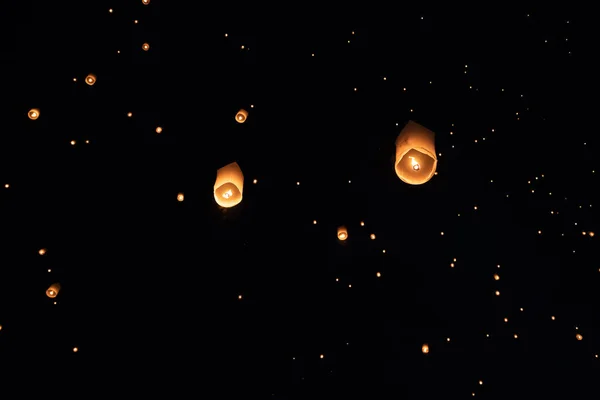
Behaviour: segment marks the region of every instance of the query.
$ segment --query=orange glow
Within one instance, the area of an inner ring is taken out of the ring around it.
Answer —
[[[33,120],[37,120],[39,117],[40,113],[39,109],[35,108],[32,108],[28,113],[28,115],[29,119]]]
[[[431,179],[436,171],[437,163],[437,159],[435,151],[435,133],[413,121],[409,121],[400,133],[396,140],[396,150],[395,169],[397,175],[403,182],[414,185],[419,185],[425,183]]]
[[[248,113],[246,110],[242,109],[240,109],[237,113],[235,118],[238,123],[243,123],[246,121],[248,114]]]
[[[217,170],[217,175],[214,187],[214,196],[215,200],[219,206],[226,208],[234,207],[242,201],[243,193],[243,183],[244,179],[243,174],[239,166],[235,161]]]
[[[61,287],[60,283],[53,283],[46,291],[46,295],[50,298],[55,298],[58,294],[61,288]]]
[[[345,226],[340,226],[337,231],[337,236],[339,240],[343,241],[347,239],[348,238],[348,234],[347,230]]]
[[[97,79],[95,75],[94,74],[90,74],[86,77],[85,81],[87,84],[91,86],[95,84]]]

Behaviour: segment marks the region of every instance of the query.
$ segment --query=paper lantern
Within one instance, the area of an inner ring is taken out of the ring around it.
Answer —
[[[53,283],[46,291],[46,295],[50,298],[55,298],[58,294],[60,290],[61,286],[60,283]]]
[[[95,75],[93,74],[88,74],[85,80],[86,83],[91,86],[95,84],[97,79]]]
[[[150,47],[148,43],[144,43],[142,46],[142,48],[144,51],[148,51]]]
[[[423,344],[422,347],[422,353],[426,354],[429,353],[429,348],[428,344]]]
[[[414,185],[418,185],[423,184],[430,180],[435,173],[437,165],[437,159],[435,151],[435,133],[413,121],[409,121],[400,133],[396,140],[396,150],[395,169],[398,176],[403,182]]]
[[[142,0],[142,2],[144,5],[148,5],[150,2],[150,0]]]
[[[340,226],[337,231],[337,236],[339,240],[343,241],[347,239],[348,238],[348,234],[347,230],[345,226]]]
[[[40,114],[40,113],[39,109],[35,108],[29,110],[28,115],[29,119],[34,120],[38,119]]]
[[[217,170],[217,175],[214,187],[214,198],[218,205],[225,208],[230,208],[235,206],[242,201],[243,187],[243,174],[237,162],[233,162]]]
[[[246,110],[242,109],[240,109],[237,113],[235,118],[238,123],[243,123],[246,121],[248,114],[248,113]]]

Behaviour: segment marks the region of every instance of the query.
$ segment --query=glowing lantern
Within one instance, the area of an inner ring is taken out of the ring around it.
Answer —
[[[180,202],[184,201],[184,194],[182,193],[178,193],[177,198],[178,201]]]
[[[39,109],[34,108],[30,110],[29,109],[28,115],[29,119],[34,120],[38,119],[40,114],[40,113]]]
[[[96,80],[97,80],[95,75],[93,74],[89,74],[86,78],[85,80],[87,84],[91,86],[95,84]]]
[[[142,48],[144,51],[148,51],[150,47],[148,43],[144,43],[142,46]]]
[[[217,175],[214,187],[214,197],[218,205],[225,208],[234,207],[242,201],[243,187],[243,183],[244,179],[243,174],[237,162],[233,162],[217,170]]]
[[[142,2],[144,5],[148,5],[150,2],[150,0],[142,0]]]
[[[422,347],[422,353],[426,354],[429,353],[429,348],[428,344],[423,344]]]
[[[584,337],[580,334],[577,334],[576,337],[577,340],[581,341],[583,338]]]
[[[425,183],[430,180],[435,173],[437,164],[437,159],[435,151],[435,133],[413,121],[409,121],[400,133],[396,140],[396,150],[395,169],[398,176],[403,182],[414,185],[419,185]]]
[[[345,226],[340,226],[337,231],[337,236],[339,240],[343,241],[347,239],[348,238],[348,234],[347,230]]]
[[[50,298],[55,298],[58,294],[61,288],[61,287],[60,283],[53,283],[46,291],[46,295]]]
[[[248,114],[248,113],[246,110],[242,109],[240,109],[237,113],[235,118],[238,123],[243,123],[246,121]]]

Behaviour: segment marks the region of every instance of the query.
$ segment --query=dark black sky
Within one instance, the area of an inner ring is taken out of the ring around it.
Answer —
[[[594,400],[598,395],[593,379],[598,373],[598,252],[588,232],[599,229],[595,203],[597,141],[592,122],[588,27],[583,10],[408,8],[389,21],[319,23],[302,17],[270,26],[263,13],[251,9],[228,19],[230,11],[196,13],[152,1],[147,6],[136,0],[123,5],[100,2],[75,8],[58,4],[25,3],[14,13],[2,52],[3,124],[0,164],[3,189],[0,199],[3,226],[0,307],[0,361],[7,372],[70,391],[85,383],[80,395],[120,385],[140,393],[164,389],[197,398],[207,392],[288,399],[314,398],[318,393],[340,399],[365,385],[371,398],[467,398],[501,399],[562,393]],[[439,174],[424,185],[410,186],[399,180],[394,171],[395,138],[410,119],[435,131]],[[245,176],[244,200],[226,211],[215,203],[212,192],[217,168],[237,160]],[[55,281],[63,285],[54,305],[44,292]],[[335,236],[338,225],[348,226],[349,239],[342,244]],[[249,111],[248,121],[240,125],[233,119],[240,107]],[[26,118],[30,108],[40,108],[38,121]],[[98,76],[94,87],[83,82],[89,72]],[[424,342],[430,345],[430,354],[420,352]]]

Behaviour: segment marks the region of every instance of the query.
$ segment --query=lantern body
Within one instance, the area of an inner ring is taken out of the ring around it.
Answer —
[[[28,115],[29,119],[34,120],[38,119],[40,114],[40,113],[39,109],[34,108],[30,110],[29,109]]]
[[[240,109],[236,115],[236,117],[235,118],[238,123],[243,123],[246,121],[248,114],[246,110],[242,109]]]
[[[46,291],[46,295],[50,298],[55,298],[58,294],[60,290],[61,286],[60,283],[53,283]]]
[[[426,354],[429,353],[429,348],[428,344],[423,344],[422,347],[422,353]]]
[[[142,46],[142,48],[144,51],[148,51],[150,47],[148,43],[144,43]]]
[[[87,84],[91,86],[95,84],[97,79],[95,75],[94,74],[90,74],[86,77],[85,81]]]
[[[339,240],[343,241],[347,239],[348,238],[348,234],[347,230],[345,226],[340,226],[337,231],[337,236]]]
[[[217,175],[214,187],[214,198],[218,205],[225,208],[230,208],[235,206],[242,201],[243,189],[243,174],[237,162],[233,162],[217,170]]]
[[[425,183],[430,180],[435,173],[437,165],[437,159],[435,151],[435,133],[413,121],[409,121],[400,133],[396,141],[396,150],[395,169],[398,176],[403,182],[414,185],[419,185]]]

